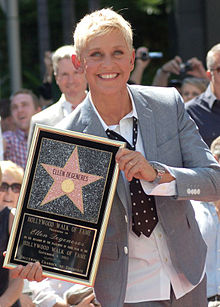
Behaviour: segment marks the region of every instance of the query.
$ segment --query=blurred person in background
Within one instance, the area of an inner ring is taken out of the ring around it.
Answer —
[[[130,84],[141,84],[142,79],[145,68],[148,66],[151,60],[148,56],[148,48],[147,48],[143,46],[138,48],[137,49],[135,55],[135,67],[131,73],[129,81]],[[145,57],[143,59],[143,55],[144,53]]]
[[[4,153],[3,142],[2,133],[9,130],[12,131],[15,129],[15,126],[12,118],[10,112],[10,100],[5,98],[1,98],[3,99],[0,99],[0,161],[3,160]]]
[[[95,296],[93,292],[93,288],[77,284],[74,284],[70,282],[49,278],[47,278],[40,282],[33,281],[29,283],[29,290],[31,294],[31,298],[34,304],[39,307],[68,307],[72,306],[81,307],[100,307],[100,304],[95,300]]]
[[[176,88],[181,94],[184,89],[184,101],[189,100],[202,93],[207,88],[208,82],[205,69],[201,61],[194,57],[190,59],[184,64],[182,60],[178,55],[175,58],[165,63],[162,67],[158,69],[153,81],[151,85],[158,86],[172,86]],[[135,61],[135,67],[130,76],[129,83],[132,84],[141,84],[143,75],[145,69],[149,64],[151,60],[149,55],[148,48],[144,47],[140,47],[136,50]],[[182,79],[169,79],[171,74],[180,75],[186,74],[186,73],[192,76],[192,80],[186,77],[182,88]]]
[[[14,131],[15,129],[15,124],[11,115],[10,106],[10,99],[4,98],[2,99],[0,99],[0,110],[1,122],[1,126],[2,132],[8,131]]]
[[[43,80],[42,85],[38,87],[39,98],[40,104],[42,108],[43,109],[47,107],[51,104],[53,103],[52,96],[52,90],[53,72],[52,53],[51,51],[45,51],[44,56],[45,71]]]
[[[198,96],[193,99],[186,104],[186,108],[191,117],[193,118],[197,125],[200,133],[202,137],[209,147],[214,139],[219,136],[220,128],[220,43],[211,48],[207,53],[206,62],[207,70],[206,74],[208,78],[210,83],[205,92]]]
[[[184,102],[187,102],[192,99],[198,96],[206,90],[209,83],[207,79],[203,78],[191,77],[187,77],[182,80],[182,84],[181,87],[180,92],[183,98]]]
[[[207,282],[207,296],[209,303],[209,307],[214,307],[220,306],[220,273],[219,269],[220,263],[220,199],[214,202],[207,202],[191,201],[195,212],[195,216],[199,226],[202,235],[208,247],[207,252],[206,264]],[[211,147],[211,151],[220,165],[220,135],[212,142]]]
[[[152,85],[157,86],[168,86],[169,79],[172,73],[173,74],[179,76],[189,75],[192,76],[199,78],[207,78],[205,69],[201,61],[199,60],[195,57],[191,58],[185,63],[183,63],[182,57],[176,56],[173,59],[164,64],[163,65],[162,67],[158,69],[155,75],[153,80]]]
[[[12,209],[6,206],[4,202],[2,202],[2,191],[0,188],[0,306],[6,307],[7,306],[20,307],[19,298],[22,292],[23,286],[24,283],[22,279],[15,279],[11,278],[11,271],[3,268],[4,257],[3,253],[7,248],[8,241],[14,217],[14,213]],[[0,171],[0,183],[2,189],[2,175]]]
[[[33,133],[34,127],[36,123],[51,126],[55,125],[74,110],[84,99],[86,95],[87,84],[84,73],[76,70],[72,63],[72,55],[76,53],[73,45],[66,45],[57,49],[53,54],[52,59],[54,74],[56,82],[59,87],[62,94],[59,100],[55,103],[49,107],[32,117],[31,121],[31,125],[28,140],[28,145],[30,145]]]
[[[9,212],[9,208],[11,210],[9,215],[9,231],[10,231],[14,217],[15,211],[17,204],[23,179],[24,172],[23,168],[11,161],[0,161],[0,167],[2,171],[2,181],[0,187],[0,200],[1,208],[8,207],[2,213],[5,218],[5,212]],[[22,307],[30,307],[34,306],[30,298],[25,294],[20,293],[19,300]],[[3,274],[7,274],[7,270],[3,268]],[[24,284],[29,282],[25,280]],[[14,306],[20,306],[19,304]],[[18,285],[20,283],[17,281]],[[10,306],[6,304],[5,306]],[[8,227],[4,226],[7,228],[8,230]],[[10,270],[9,275],[10,277]],[[22,289],[23,292],[23,286]],[[2,267],[2,262],[1,265]]]
[[[11,161],[0,161],[0,165],[2,172],[2,182],[0,186],[0,201],[1,205],[6,206],[10,208],[16,208],[20,191],[23,178],[24,172],[23,168]]]
[[[31,117],[35,114],[41,110],[37,96],[30,90],[26,89],[21,89],[12,95],[10,101],[10,108],[12,117],[16,127],[16,131],[7,131],[3,133],[4,151],[4,160],[10,160],[22,167],[25,168],[26,164],[27,154],[27,139],[29,131]]]

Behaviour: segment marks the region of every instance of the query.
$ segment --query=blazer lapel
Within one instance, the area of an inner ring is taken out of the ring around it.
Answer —
[[[134,101],[136,109],[138,116],[138,122],[141,134],[142,141],[145,153],[145,158],[150,161],[158,159],[157,158],[156,133],[155,124],[154,118],[152,110],[149,105],[146,98],[143,98],[135,88],[129,87],[131,91]]]
[[[81,113],[82,123],[84,127],[83,130],[84,133],[86,133],[102,137],[106,137],[107,139],[107,136],[103,127],[96,113],[95,112],[93,107],[89,99],[88,94],[87,97],[84,101],[83,104],[84,104],[82,108],[81,109]]]

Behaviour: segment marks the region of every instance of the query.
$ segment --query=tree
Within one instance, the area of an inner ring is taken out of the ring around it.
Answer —
[[[48,20],[48,7],[47,0],[37,0],[37,11],[38,29],[38,42],[39,52],[40,64],[40,68],[41,78],[43,78],[44,70],[44,52],[50,50],[50,32]]]
[[[31,89],[37,93],[37,87],[42,83],[43,64],[42,60],[44,51],[48,49],[53,51],[62,45],[68,43],[73,43],[72,34],[75,23],[90,11],[104,7],[112,7],[130,21],[134,30],[134,45],[136,48],[142,45],[146,46],[152,51],[162,51],[165,57],[161,60],[156,60],[152,62],[148,68],[145,83],[149,84],[155,71],[166,59],[170,57],[168,33],[168,8],[172,7],[172,0],[82,0],[78,1],[72,0],[55,0],[51,1],[43,0],[19,0],[20,24],[22,60],[22,72],[23,86]],[[3,11],[0,6],[0,26],[1,30],[0,49],[0,97],[7,97],[10,95],[8,59],[7,48],[6,19]],[[7,0],[0,0],[2,2]]]
[[[65,44],[72,44],[73,42],[72,34],[73,30],[73,28],[76,22],[75,11],[75,0],[72,1],[68,0],[62,0],[62,24],[63,42]]]
[[[89,11],[91,12],[92,11],[96,10],[100,8],[100,1],[98,0],[88,0]]]

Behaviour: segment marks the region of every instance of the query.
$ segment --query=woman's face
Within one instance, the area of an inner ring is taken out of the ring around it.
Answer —
[[[1,209],[6,206],[13,208],[17,207],[17,203],[21,186],[20,182],[14,178],[14,177],[10,172],[6,171],[5,171],[2,176],[2,183],[0,187],[0,205]]]
[[[184,102],[186,102],[201,94],[201,90],[197,87],[191,84],[187,83],[182,86],[181,92]]]
[[[134,52],[130,51],[124,38],[121,32],[117,30],[113,30],[112,32],[99,36],[92,38],[87,44],[85,48],[82,53],[82,63],[91,92],[93,96],[102,94],[107,95],[113,95],[126,88],[126,84],[129,78],[130,73],[133,69],[134,65]]]

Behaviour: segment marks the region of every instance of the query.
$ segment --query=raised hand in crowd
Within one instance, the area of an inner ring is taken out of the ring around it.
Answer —
[[[130,83],[141,84],[143,73],[145,69],[149,64],[151,60],[149,56],[148,58],[148,48],[147,48],[143,46],[136,49],[135,58],[136,59],[135,63],[135,67],[131,74],[130,79],[129,78]]]
[[[208,79],[207,76],[205,68],[203,64],[198,58],[194,57],[190,59],[186,62],[190,65],[191,68],[187,72],[188,75],[191,75],[198,78],[203,78]]]
[[[174,74],[179,75],[180,73],[180,65],[182,64],[182,60],[179,56],[175,56],[174,58],[166,63],[160,68],[157,71],[155,75],[153,80],[152,85],[157,86],[167,86],[168,84],[168,80],[171,74]]]
[[[200,78],[205,78],[207,79],[206,71],[202,63],[198,58],[194,57],[191,58],[185,62],[183,62],[182,58],[179,56],[175,56],[174,58],[166,63],[160,68],[157,71],[152,83],[152,85],[157,86],[166,86],[168,85],[168,81],[171,74],[179,75],[181,74],[185,74]]]

